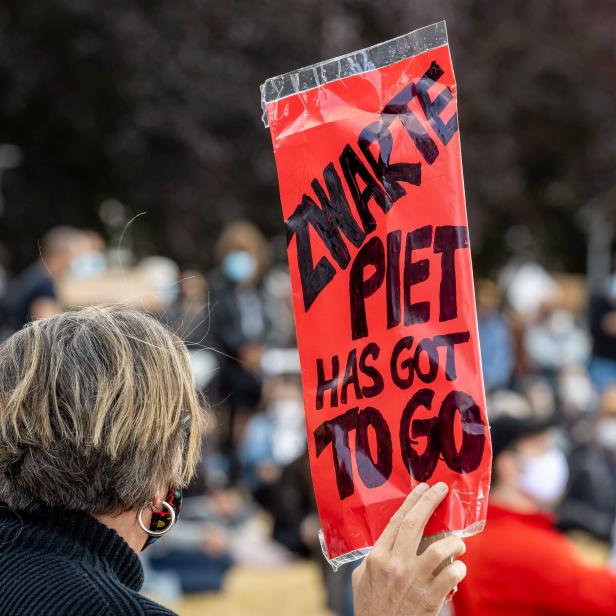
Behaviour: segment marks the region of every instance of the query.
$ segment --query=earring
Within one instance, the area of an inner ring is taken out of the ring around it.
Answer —
[[[161,530],[157,531],[146,528],[143,522],[142,518],[142,514],[144,510],[152,505],[147,505],[141,508],[138,515],[138,521],[140,526],[142,530],[152,537],[158,537],[164,535],[172,529],[176,522],[176,513],[174,509],[170,504],[165,501],[162,501],[161,504],[166,509],[170,516],[170,520],[168,525]],[[156,514],[157,512],[153,512]]]

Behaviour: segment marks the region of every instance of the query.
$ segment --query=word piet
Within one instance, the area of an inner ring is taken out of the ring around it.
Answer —
[[[468,230],[463,226],[439,226],[434,229],[431,224],[406,233],[403,268],[400,264],[401,244],[401,234],[399,230],[387,233],[386,247],[378,236],[372,237],[358,252],[351,267],[349,281],[349,291],[352,339],[356,340],[368,335],[365,300],[376,292],[382,285],[386,284],[386,314],[388,330],[401,322],[401,302],[404,308],[404,326],[428,322],[431,317],[431,305],[429,301],[411,302],[412,286],[425,281],[431,276],[429,259],[413,259],[416,250],[432,247],[435,254],[441,255],[438,320],[442,322],[457,318],[457,292],[455,262],[455,250],[469,247]],[[365,270],[372,270],[371,275],[365,278]]]

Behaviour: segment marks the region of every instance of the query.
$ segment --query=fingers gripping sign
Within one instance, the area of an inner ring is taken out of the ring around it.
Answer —
[[[443,604],[464,577],[466,570],[463,562],[454,560],[465,552],[465,546],[461,539],[451,534],[434,542],[419,556],[418,552],[425,527],[429,519],[447,495],[448,487],[441,482],[430,488],[425,484],[420,484],[407,498],[387,526],[364,561],[353,574],[354,603],[356,616],[374,616],[382,613],[385,605],[390,616],[432,616],[438,614]]]

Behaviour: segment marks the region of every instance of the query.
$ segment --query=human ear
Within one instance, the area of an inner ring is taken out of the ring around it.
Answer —
[[[162,491],[159,491],[152,499],[151,501],[152,505],[152,509],[156,511],[161,511],[163,508],[162,502],[164,501],[164,497],[162,495],[161,497]]]

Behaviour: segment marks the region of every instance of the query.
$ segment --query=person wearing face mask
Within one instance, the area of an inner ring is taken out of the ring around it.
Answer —
[[[223,438],[224,453],[228,456],[231,463],[231,479],[236,479],[240,471],[235,449],[241,437],[242,428],[260,403],[262,386],[261,359],[271,327],[263,278],[271,259],[268,244],[259,230],[251,222],[239,221],[228,225],[222,232],[215,247],[219,266],[211,279],[211,291],[210,305],[212,344],[220,353],[219,395],[221,402],[229,411],[224,427],[226,434]]]
[[[276,499],[276,493],[283,470],[295,460],[302,455],[306,447],[306,434],[302,393],[298,383],[282,377],[270,377],[264,382],[264,410],[253,415],[248,422],[242,439],[238,447],[238,456],[242,466],[243,483],[250,489],[256,501],[270,512]]]
[[[596,387],[601,390],[609,385],[616,384],[616,261],[614,271],[607,277],[600,292],[591,297],[589,308],[589,317],[590,329],[593,340],[593,351],[589,369]]]
[[[529,326],[524,335],[524,347],[527,358],[534,370],[550,380],[554,380],[559,371],[567,366],[586,365],[590,352],[590,346],[587,334],[577,323],[573,314],[559,306],[557,301],[543,305],[535,323]]]
[[[489,279],[479,279],[476,283],[476,289],[478,328],[481,345],[481,361],[486,391],[491,392],[508,386],[512,378],[516,357],[516,352],[511,327],[501,308],[501,294],[498,286]]]
[[[72,260],[69,270],[69,275],[76,280],[82,280],[96,278],[104,274],[107,267],[106,246],[104,239],[100,234],[92,230],[80,230],[81,239],[80,243],[81,247],[76,257]]]
[[[564,530],[580,529],[592,534],[598,539],[606,542],[610,541],[611,532],[616,516],[616,385],[605,390],[601,398],[599,413],[592,430],[592,438],[590,442],[573,450],[570,461],[571,477],[566,496],[559,508],[559,527]]]
[[[467,540],[467,551],[464,560],[468,568],[468,576],[453,599],[455,616],[613,616],[616,612],[616,575],[608,570],[589,566],[581,559],[572,543],[556,529],[550,510],[562,496],[566,486],[569,472],[565,456],[555,445],[550,423],[527,418],[501,416],[491,422],[493,450],[493,478],[485,531]]]
[[[62,308],[58,295],[57,285],[70,273],[82,250],[84,234],[73,227],[63,226],[51,229],[43,238],[41,244],[41,257],[22,272],[11,284],[6,295],[5,310],[8,317],[9,324],[13,331],[19,330],[28,322],[49,317],[58,313]]]

